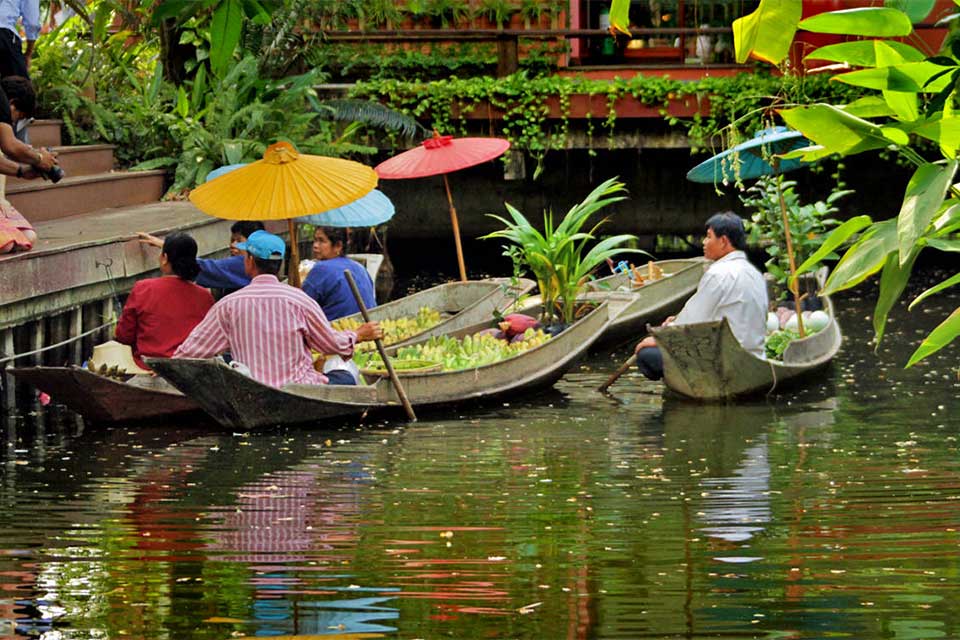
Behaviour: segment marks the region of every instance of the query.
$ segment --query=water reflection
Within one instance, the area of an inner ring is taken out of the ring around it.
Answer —
[[[865,355],[867,337],[847,331],[850,347],[820,384],[748,404],[703,406],[663,400],[657,386],[628,374],[610,398],[592,392],[622,359],[621,354],[598,356],[567,376],[553,392],[445,413],[427,414],[415,425],[373,425],[329,431],[309,429],[249,434],[210,432],[182,422],[158,429],[91,430],[69,413],[51,411],[5,421],[0,464],[0,634],[62,640],[98,637],[207,638],[327,635],[340,637],[641,638],[903,638],[960,637],[955,569],[960,556],[960,453],[955,382],[942,379],[955,364],[948,353],[907,374],[888,360]],[[894,319],[892,341],[915,329]]]

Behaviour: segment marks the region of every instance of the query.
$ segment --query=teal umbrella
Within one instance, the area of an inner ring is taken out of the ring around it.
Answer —
[[[799,132],[780,126],[776,126],[757,132],[753,138],[724,151],[700,163],[687,173],[687,179],[694,182],[709,183],[730,182],[757,178],[762,176],[777,175],[800,168],[809,164],[799,159],[780,159],[776,157],[794,150],[810,146],[812,143]]]

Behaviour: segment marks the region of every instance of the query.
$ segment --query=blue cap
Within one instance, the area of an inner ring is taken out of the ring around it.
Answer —
[[[269,260],[282,260],[285,253],[285,242],[278,236],[262,230],[257,230],[248,237],[246,242],[239,243],[235,246],[239,250],[244,251],[260,259]]]

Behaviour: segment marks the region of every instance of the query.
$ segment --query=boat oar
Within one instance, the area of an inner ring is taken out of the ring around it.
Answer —
[[[385,350],[384,346],[381,339],[376,339],[375,344],[386,369],[390,379],[395,388],[408,417],[411,422],[416,422],[417,418],[400,381]],[[344,274],[359,308],[365,322],[370,322],[369,314],[355,281],[349,270],[345,270]]]
[[[636,364],[637,356],[635,353],[623,363],[597,390],[601,392],[604,392],[620,377],[632,366]]]

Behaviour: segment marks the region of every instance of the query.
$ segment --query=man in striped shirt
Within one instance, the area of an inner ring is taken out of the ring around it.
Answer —
[[[382,338],[382,332],[378,322],[365,323],[353,331],[338,331],[333,329],[317,302],[299,289],[280,283],[277,277],[285,251],[284,240],[265,231],[255,231],[245,242],[236,245],[244,254],[246,273],[252,278],[249,285],[217,302],[176,351],[173,357],[207,358],[229,350],[234,360],[248,366],[253,378],[265,384],[277,387],[292,383],[303,384],[355,384],[353,376],[347,371],[333,371],[326,375],[314,370],[311,350],[351,358],[356,342]]]

